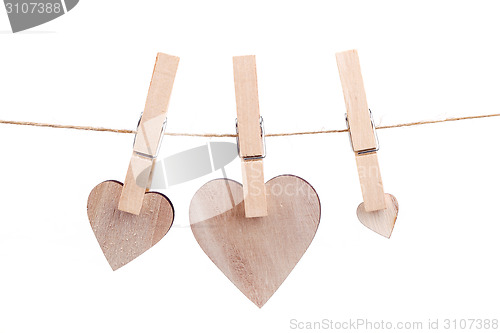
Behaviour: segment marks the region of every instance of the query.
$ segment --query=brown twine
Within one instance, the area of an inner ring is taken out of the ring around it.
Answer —
[[[107,128],[87,126],[67,125],[44,123],[21,121],[16,121],[0,120],[0,124],[17,125],[22,126],[45,127],[50,128],[65,129],[82,130],[86,131],[107,132],[129,134],[134,134],[137,132],[133,130]],[[414,126],[447,122],[486,118],[495,117],[499,117],[500,114],[490,114],[488,115],[481,115],[450,118],[439,120],[433,120],[413,122],[375,127],[378,129],[384,129]],[[347,129],[341,129],[337,130],[332,130],[310,131],[283,133],[276,133],[266,134],[266,137],[278,137],[304,135],[326,134],[347,132]],[[236,137],[236,134],[198,133],[165,133],[165,135],[172,136],[201,137],[212,137],[221,138]]]

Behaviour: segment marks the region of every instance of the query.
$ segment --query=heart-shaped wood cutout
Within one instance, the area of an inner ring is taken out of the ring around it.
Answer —
[[[201,248],[222,272],[258,307],[262,307],[284,281],[308,248],[314,237],[320,221],[320,201],[313,187],[301,178],[291,175],[283,175],[269,180],[266,185],[268,217],[245,218],[242,185],[232,180],[218,179],[208,182],[198,190],[192,199],[189,212],[192,231]]]
[[[135,215],[117,210],[123,184],[116,181],[106,181],[96,186],[89,195],[87,207],[87,211],[92,229],[109,264],[115,270],[130,262],[149,249],[165,236],[173,223],[174,215],[173,206],[167,197],[157,192],[147,192],[144,198],[142,209],[139,215]]]
[[[367,212],[364,207],[364,203],[360,204],[357,209],[357,215],[360,222],[367,227],[373,231],[385,237],[390,238],[397,218],[399,208],[398,203],[396,199],[393,195],[385,193],[386,209],[371,212]]]

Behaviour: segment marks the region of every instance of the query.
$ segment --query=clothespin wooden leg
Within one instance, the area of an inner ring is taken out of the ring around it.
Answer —
[[[377,157],[378,143],[372,118],[368,107],[358,55],[356,50],[351,50],[336,54],[337,62],[347,110],[347,118],[353,151],[355,155],[365,208],[367,212],[386,209],[386,201]]]
[[[246,218],[267,216],[267,207],[266,192],[263,169],[263,159],[265,156],[265,148],[263,142],[263,129],[259,109],[256,65],[255,56],[239,56],[233,58],[234,77],[237,112],[237,125],[239,152],[242,159],[242,168],[245,214]]]
[[[140,214],[145,193],[149,188],[151,180],[154,163],[162,140],[168,106],[178,64],[179,58],[174,56],[158,53],[144,111],[141,117],[138,127],[132,155],[119,202],[118,209],[122,211],[136,215]]]
[[[153,159],[142,157],[134,153],[133,154],[130,161],[119,202],[118,209],[124,211],[137,215],[140,213],[145,193],[149,189],[150,183],[150,175],[152,174],[153,164]]]
[[[241,164],[242,168],[245,215],[247,217],[258,217],[267,216],[267,207],[266,192],[263,169],[263,161],[261,160],[248,161],[242,160]]]
[[[376,153],[372,153],[368,154],[356,154],[355,156],[362,193],[364,205],[366,211],[374,211],[384,209],[386,208],[386,204],[384,190],[382,182],[378,160]]]

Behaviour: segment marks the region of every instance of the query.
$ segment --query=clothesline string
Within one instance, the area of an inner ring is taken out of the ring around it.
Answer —
[[[135,134],[136,130],[118,129],[88,126],[68,125],[23,121],[0,120],[0,124],[40,127],[63,129],[68,129],[101,132],[107,132],[127,134]],[[487,115],[480,115],[449,118],[438,120],[432,120],[412,122],[391,125],[383,126],[377,126],[376,129],[383,129],[407,127],[431,124],[457,121],[488,118],[500,116],[500,114],[489,114]],[[334,129],[330,130],[310,131],[282,133],[266,133],[266,137],[279,137],[305,135],[327,134],[336,133],[343,133],[349,131],[346,129]],[[201,133],[173,133],[165,132],[164,134],[168,136],[204,137],[229,138],[236,137],[236,134]]]

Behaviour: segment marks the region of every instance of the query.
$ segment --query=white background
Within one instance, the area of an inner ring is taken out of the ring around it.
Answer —
[[[318,232],[308,251],[281,287],[261,310],[245,298],[202,252],[190,231],[188,217],[189,201],[196,190],[208,180],[222,176],[220,172],[162,191],[172,200],[176,214],[175,224],[163,240],[135,261],[113,273],[100,250],[87,220],[86,201],[92,187],[107,179],[123,180],[131,153],[132,135],[1,125],[0,258],[0,332],[290,332],[290,319],[302,321],[365,319],[376,321],[424,321],[451,318],[500,319],[499,255],[500,247],[498,152],[500,119],[492,118],[378,131],[381,147],[379,158],[386,192],[396,195],[401,210],[390,241],[366,229],[356,218],[355,209],[362,200],[353,156],[346,133],[267,139],[266,179],[288,172],[304,178],[315,187],[322,202],[322,217]],[[368,99],[378,125],[499,112],[500,64],[498,1],[247,1],[84,1],[61,18],[20,34],[11,34],[6,12],[0,7],[0,119],[34,121],[133,129],[144,105],[156,53],[160,51],[181,57],[169,110],[168,132],[234,133],[235,108],[231,58],[235,55],[256,54],[261,111],[268,133],[344,128],[344,104],[334,53],[355,47],[359,51]],[[165,137],[159,159],[208,142],[203,138]],[[227,167],[228,177],[242,181],[237,159]]]

